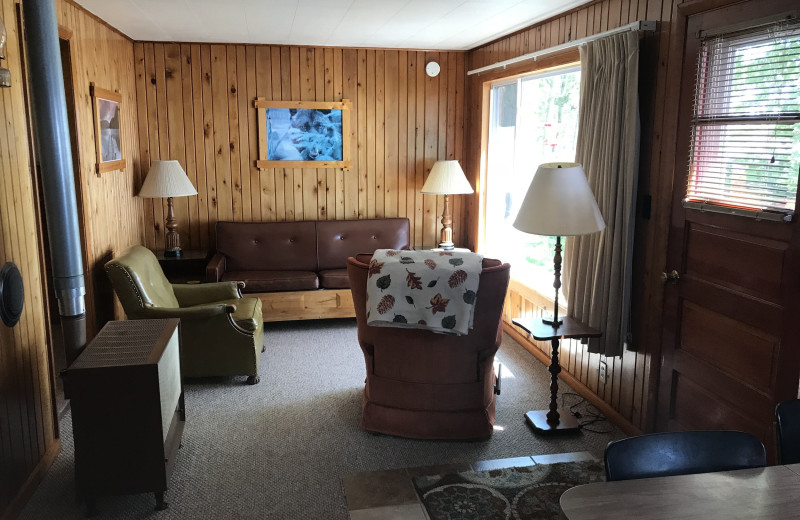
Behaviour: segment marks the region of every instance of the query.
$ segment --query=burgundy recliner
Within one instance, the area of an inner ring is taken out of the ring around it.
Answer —
[[[487,438],[492,435],[495,416],[495,390],[496,378],[493,367],[493,360],[502,338],[501,316],[509,279],[510,265],[493,259],[484,259],[477,297],[473,329],[466,336],[448,336],[424,330],[367,326],[366,317],[366,287],[370,254],[348,258],[347,269],[356,312],[359,342],[365,358],[367,375],[363,403],[362,429],[404,437],[426,439],[464,439]]]

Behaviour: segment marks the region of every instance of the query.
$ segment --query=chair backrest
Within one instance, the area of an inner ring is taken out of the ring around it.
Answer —
[[[149,249],[138,245],[130,248],[121,255],[105,264],[105,269],[128,317],[132,319],[141,318],[145,303],[156,307],[175,308],[180,307],[170,283],[166,278],[155,256]]]
[[[732,470],[760,467],[766,466],[766,454],[764,446],[758,438],[748,433],[736,431],[686,431],[643,435],[610,442],[605,451],[605,464],[607,481],[613,481]]]
[[[226,257],[226,271],[277,270],[317,271],[316,221],[300,221],[298,222],[216,222],[216,249]]]
[[[784,402],[778,404],[776,408],[778,456],[780,464],[791,464],[800,463],[800,400],[793,400]]]
[[[499,345],[502,311],[509,279],[510,266],[494,259],[485,259],[477,293],[473,327],[466,336],[447,336],[426,330],[367,326],[366,313],[366,291],[370,254],[348,258],[347,266],[357,321],[359,343],[365,354],[376,361],[372,369],[376,375],[399,380],[411,380],[423,383],[429,382],[446,383],[466,383],[483,376],[476,373],[476,365],[494,356]]]

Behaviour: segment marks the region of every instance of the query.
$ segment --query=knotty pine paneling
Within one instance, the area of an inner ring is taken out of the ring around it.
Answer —
[[[133,46],[138,103],[138,153],[145,171],[153,159],[178,159],[198,191],[198,196],[174,199],[183,248],[213,249],[215,221],[283,221],[353,219],[405,216],[411,220],[413,245],[438,243],[443,198],[418,193],[435,160],[462,159],[464,148],[465,54],[461,52],[428,52],[384,49],[136,42]],[[352,169],[284,168],[257,169],[258,138],[254,100],[257,96],[272,100],[351,101]],[[144,200],[146,246],[156,249],[163,247],[165,200]],[[461,218],[463,203],[460,196],[453,196],[454,240],[462,244],[466,229]],[[425,63],[434,59],[440,62],[442,72],[434,79],[424,73]]]
[[[136,89],[135,84],[133,43],[129,39],[98,21],[83,9],[63,0],[57,3],[59,25],[71,31],[70,45],[79,149],[79,210],[83,215],[84,265],[87,288],[87,325],[90,338],[109,319],[121,319],[125,316],[114,294],[103,268],[106,262],[130,246],[143,243],[144,229],[141,199],[135,196],[141,183]],[[102,88],[118,92],[122,95],[121,119],[123,140],[122,147],[126,163],[126,169],[97,174],[93,114],[90,87],[91,82]]]
[[[10,260],[18,265],[25,283],[25,307],[20,321],[13,329],[0,324],[0,518],[14,517],[59,450],[58,430],[54,415],[50,350],[47,337],[45,299],[42,266],[36,207],[37,191],[33,177],[25,92],[23,86],[22,39],[18,30],[17,1],[0,0],[1,14],[8,34],[5,66],[11,70],[12,88],[0,90],[0,246],[0,265]],[[80,165],[76,175],[84,226],[84,258],[86,262],[87,310],[90,336],[101,320],[114,317],[114,301],[102,269],[102,263],[112,254],[126,247],[143,241],[141,204],[134,196],[138,180],[138,136],[133,66],[133,43],[72,4],[60,0],[56,2],[59,24],[70,34]],[[128,165],[126,171],[108,172],[99,177],[95,174],[95,152],[92,108],[89,90],[89,82],[123,93],[124,150]]]
[[[575,341],[563,341],[559,352],[563,368],[628,422],[631,431],[652,429],[655,411],[652,405],[660,351],[661,288],[657,276],[664,267],[669,208],[657,201],[669,199],[663,196],[671,187],[671,169],[661,164],[661,151],[670,135],[674,147],[675,123],[673,112],[664,108],[678,101],[666,91],[671,34],[679,0],[599,0],[572,10],[470,51],[466,60],[468,71],[514,57],[544,49],[640,20],[659,20],[659,32],[642,39],[640,63],[640,105],[642,126],[639,197],[651,195],[654,201],[652,217],[648,220],[637,218],[633,312],[634,351],[626,350],[621,357],[605,358],[609,375],[606,382],[599,381],[600,355],[588,353],[586,347]],[[467,174],[473,185],[479,182],[484,155],[481,147],[483,98],[485,82],[547,66],[547,59],[537,62],[523,62],[507,69],[468,76],[466,110]],[[514,316],[540,315],[547,300],[512,287],[507,298],[504,320],[510,328]],[[463,198],[463,224],[469,227],[465,236],[467,247],[475,247],[479,243],[478,231],[480,212],[479,196]],[[571,55],[561,55],[550,60],[554,64],[578,59],[575,51]],[[528,345],[549,355],[549,344],[540,344],[531,340]]]

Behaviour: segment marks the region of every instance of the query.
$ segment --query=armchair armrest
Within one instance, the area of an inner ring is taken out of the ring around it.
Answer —
[[[241,297],[240,282],[216,282],[218,283],[198,284],[171,284],[176,298],[181,308],[217,302],[224,300],[236,299]]]
[[[220,282],[225,270],[225,257],[221,252],[216,252],[207,265],[206,270],[206,282]]]
[[[183,308],[174,308],[156,307],[146,303],[142,313],[143,317],[152,318],[168,318],[191,319],[207,319],[216,316],[221,316],[234,313],[236,309],[236,305],[220,304],[209,304]]]

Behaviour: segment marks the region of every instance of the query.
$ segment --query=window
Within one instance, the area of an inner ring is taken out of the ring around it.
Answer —
[[[790,220],[794,212],[800,163],[800,27],[798,21],[781,20],[757,27],[714,34],[702,34],[698,62],[688,184],[684,205],[688,207],[736,213],[774,220]]]
[[[544,294],[552,294],[555,238],[527,234],[514,229],[512,225],[538,165],[546,162],[563,161],[574,161],[578,127],[580,76],[579,66],[498,82],[492,85],[490,96],[490,120],[485,198],[485,213],[482,250],[487,254],[511,263],[513,277],[524,284]]]

